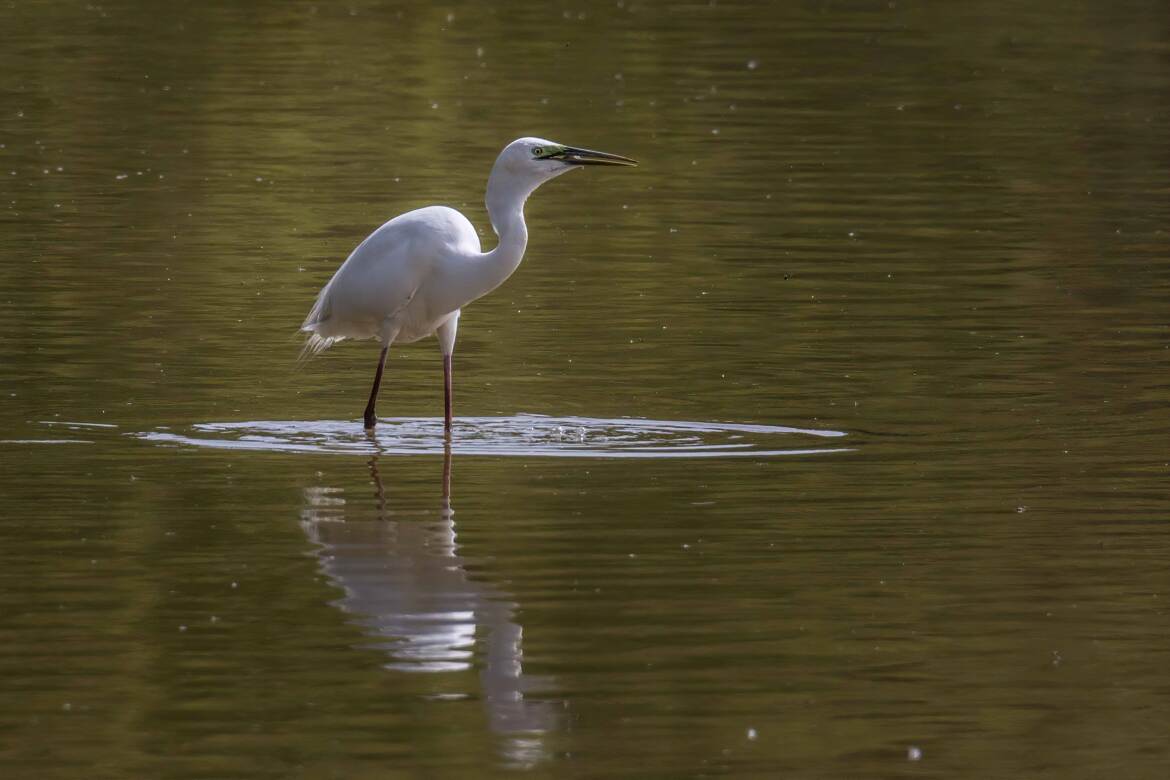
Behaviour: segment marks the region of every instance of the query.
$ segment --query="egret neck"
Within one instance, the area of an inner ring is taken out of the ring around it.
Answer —
[[[491,224],[499,240],[495,249],[485,253],[469,264],[468,273],[471,296],[469,302],[489,293],[504,282],[518,268],[526,249],[528,234],[523,211],[526,200],[541,183],[541,179],[522,177],[503,169],[498,163],[493,169],[488,181],[485,201]]]

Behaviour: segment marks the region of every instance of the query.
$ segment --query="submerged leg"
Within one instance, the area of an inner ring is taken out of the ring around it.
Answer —
[[[367,463],[374,487],[374,496],[376,499],[377,515],[379,520],[387,520],[387,514],[386,509],[387,503],[385,489],[378,470],[378,455],[376,452]]]
[[[444,428],[445,434],[449,439],[452,429],[452,354],[443,354],[444,380]]]
[[[442,517],[449,518],[453,513],[450,504],[451,493],[450,488],[451,478],[452,462],[451,443],[448,437],[444,443],[443,484],[443,504]]]
[[[377,420],[375,410],[375,406],[381,383],[385,361],[387,356],[388,346],[384,346],[381,351],[375,376],[368,403],[364,413],[364,425],[365,429],[370,430],[375,427]]]

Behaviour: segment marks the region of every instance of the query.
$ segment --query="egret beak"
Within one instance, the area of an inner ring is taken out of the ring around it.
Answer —
[[[618,155],[598,151],[569,147],[565,147],[560,152],[556,154],[555,158],[572,165],[600,165],[623,166],[637,166],[637,161]]]

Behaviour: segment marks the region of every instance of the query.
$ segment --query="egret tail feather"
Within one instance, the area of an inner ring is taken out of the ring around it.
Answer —
[[[344,338],[345,337],[326,337],[313,332],[307,338],[298,358],[299,361],[303,361],[318,354]]]
[[[341,340],[342,337],[323,335],[319,332],[330,318],[331,310],[329,296],[331,283],[323,288],[318,295],[312,308],[302,324],[300,330],[309,334],[297,360],[302,361],[308,358],[314,356],[327,349],[335,342]]]

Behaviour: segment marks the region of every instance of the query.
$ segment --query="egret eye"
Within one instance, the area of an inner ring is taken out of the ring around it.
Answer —
[[[532,151],[536,157],[541,157],[544,153],[543,147],[537,147]]]

